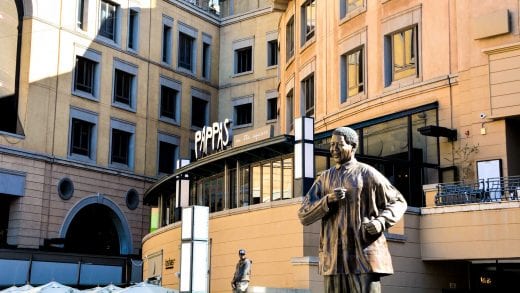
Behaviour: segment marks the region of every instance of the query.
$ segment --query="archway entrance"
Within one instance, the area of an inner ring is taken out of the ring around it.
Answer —
[[[76,214],[69,227],[66,234],[65,249],[71,252],[102,255],[120,255],[120,244],[119,237],[115,222],[117,218],[114,212],[108,207],[102,204],[95,203],[85,206]]]

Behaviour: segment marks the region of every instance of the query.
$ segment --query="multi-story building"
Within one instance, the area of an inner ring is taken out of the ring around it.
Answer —
[[[520,47],[519,9],[517,1],[455,1],[387,0],[375,1],[353,0],[329,1],[303,0],[274,0],[269,6],[275,14],[278,38],[279,59],[276,88],[279,135],[264,135],[265,140],[244,145],[242,135],[235,139],[232,147],[180,168],[145,192],[145,201],[154,202],[177,196],[189,203],[210,206],[210,284],[212,292],[227,292],[239,248],[245,248],[253,262],[252,286],[268,290],[322,292],[321,278],[317,273],[319,224],[303,228],[296,217],[304,187],[301,177],[310,177],[330,166],[328,143],[332,130],[340,126],[350,126],[358,131],[360,142],[356,157],[380,170],[406,197],[409,208],[403,220],[386,233],[393,259],[396,274],[381,279],[385,292],[500,292],[511,286],[518,275],[519,244],[516,231],[520,209],[518,202],[520,165],[516,159],[520,145],[518,139]],[[175,288],[179,286],[178,265],[164,267],[161,260],[180,261],[180,223],[173,220],[143,239],[144,278],[161,276],[163,285]],[[241,76],[229,68],[221,63],[219,92],[227,91],[227,75],[240,86],[227,97],[237,97],[241,104],[247,94],[240,81]],[[220,47],[234,46],[231,40],[248,37],[251,26],[226,29],[223,21]],[[301,138],[301,125],[295,123],[295,117],[308,116],[314,119],[314,136]],[[299,147],[291,148],[308,139],[314,139],[314,149],[302,162]],[[218,120],[226,118],[232,105],[220,95]],[[172,192],[186,174],[190,179],[190,192],[177,194]],[[252,51],[255,62],[262,53],[256,39]],[[240,7],[241,1],[226,0],[220,7]],[[235,17],[255,16],[256,10]],[[305,166],[315,167],[307,176]],[[260,137],[259,124],[254,129]],[[232,14],[227,21],[234,23]]]
[[[0,286],[29,283],[40,284],[53,280],[72,285],[83,286],[113,283],[123,284],[141,279],[141,240],[150,230],[150,208],[142,203],[144,190],[159,178],[175,171],[177,158],[190,158],[190,148],[181,147],[191,144],[193,132],[218,117],[220,29],[221,21],[213,1],[169,1],[83,0],[71,1],[7,0],[0,4],[0,165]],[[247,93],[259,97],[256,91]]]

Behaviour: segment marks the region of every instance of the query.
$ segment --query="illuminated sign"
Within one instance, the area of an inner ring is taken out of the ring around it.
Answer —
[[[210,153],[217,151],[222,150],[230,143],[231,139],[230,140],[231,135],[230,128],[231,121],[227,118],[222,122],[215,122],[210,126],[205,126],[200,130],[195,133],[195,155],[196,159],[208,154],[208,147],[210,147],[209,152]]]

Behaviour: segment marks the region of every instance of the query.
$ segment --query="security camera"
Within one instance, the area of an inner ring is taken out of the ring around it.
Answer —
[[[486,118],[486,114],[484,113],[480,113],[480,119],[482,119]]]

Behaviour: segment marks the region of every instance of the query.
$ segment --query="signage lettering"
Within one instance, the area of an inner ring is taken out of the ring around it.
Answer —
[[[208,154],[208,146],[211,146],[210,153],[215,151],[222,150],[229,144],[231,134],[229,128],[231,121],[227,118],[222,122],[215,122],[210,126],[205,126],[200,130],[195,133],[195,155],[196,159]],[[207,141],[211,140],[211,144]]]

